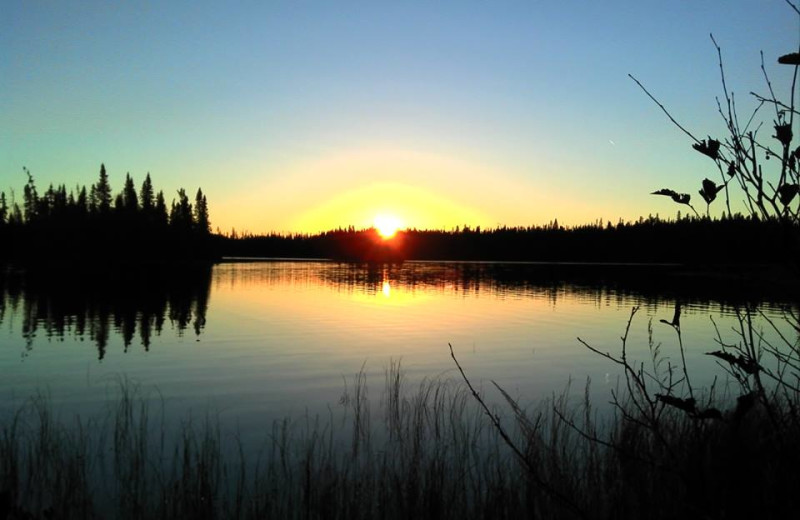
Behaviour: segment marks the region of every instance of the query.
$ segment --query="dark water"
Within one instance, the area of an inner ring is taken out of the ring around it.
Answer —
[[[592,396],[604,403],[617,379],[613,366],[578,343],[577,336],[604,351],[616,352],[633,306],[641,307],[631,324],[628,355],[647,358],[650,319],[654,340],[673,361],[679,358],[675,331],[658,321],[671,319],[676,301],[681,300],[683,338],[695,383],[709,382],[722,372],[705,352],[717,349],[712,317],[726,339],[735,341],[736,309],[753,300],[766,315],[779,323],[786,302],[738,293],[730,287],[724,291],[660,281],[658,272],[623,266],[629,274],[622,283],[618,272],[604,281],[597,273],[557,272],[546,266],[480,263],[406,263],[400,266],[369,267],[323,262],[260,262],[256,263],[225,263],[206,269],[122,277],[92,273],[6,274],[0,278],[0,411],[7,413],[35,392],[46,392],[55,406],[66,414],[87,411],[102,405],[121,379],[128,378],[162,399],[169,414],[211,413],[244,432],[262,432],[273,419],[336,407],[346,381],[364,365],[373,398],[380,399],[384,369],[391,360],[401,359],[410,383],[426,377],[456,377],[448,346],[450,342],[468,374],[481,386],[494,379],[512,394],[532,402],[562,390],[571,378],[580,394],[587,376],[592,379]],[[759,323],[768,338],[773,332],[766,322]]]

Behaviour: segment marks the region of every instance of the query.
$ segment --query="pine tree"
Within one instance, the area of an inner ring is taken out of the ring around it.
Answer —
[[[138,212],[139,204],[138,198],[133,180],[128,172],[127,174],[122,194],[123,202],[123,206],[126,212],[133,213]]]
[[[161,225],[166,226],[168,222],[168,216],[164,196],[162,191],[159,191],[156,198],[155,209],[155,219],[157,224]]]
[[[203,234],[210,234],[211,226],[208,213],[207,199],[199,187],[195,199],[194,213],[195,217],[194,219],[197,231]]]
[[[87,192],[85,186],[80,188],[81,189],[77,198],[76,204],[77,210],[78,215],[86,215],[89,209],[88,205]]]
[[[5,192],[0,192],[0,226],[1,226],[7,223],[8,207]]]
[[[152,214],[155,204],[154,192],[150,176],[148,172],[142,186],[140,192],[140,204],[141,208],[145,214]]]
[[[194,227],[193,211],[192,206],[189,202],[185,190],[182,188],[178,190],[178,202],[173,201],[170,213],[170,225],[176,229],[189,230]]]
[[[125,205],[124,196],[123,198],[123,193],[118,193],[120,194],[117,194],[114,200],[114,208],[116,213],[121,213],[125,211],[126,210]]]
[[[11,207],[11,211],[8,220],[9,224],[20,225],[23,223],[23,216],[22,211],[18,203],[14,202]],[[12,190],[12,202],[14,198]]]
[[[24,212],[24,217],[27,222],[30,222],[36,220],[39,207],[39,199],[34,180],[30,172],[27,168],[22,167],[28,178],[28,180],[23,190]]]
[[[98,213],[99,209],[98,208],[98,204],[97,189],[95,184],[92,184],[90,188],[88,208],[90,213],[94,214]]]
[[[96,210],[101,214],[109,212],[111,208],[112,192],[104,164],[101,164],[99,179],[96,185],[93,186],[95,194],[94,195]]]

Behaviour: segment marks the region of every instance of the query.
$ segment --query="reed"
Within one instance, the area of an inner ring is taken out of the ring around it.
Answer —
[[[798,397],[787,388],[762,394],[749,406],[731,394],[715,396],[711,389],[693,390],[703,409],[719,406],[719,417],[702,418],[653,395],[656,390],[646,386],[655,415],[634,379],[621,378],[612,414],[598,415],[590,403],[588,384],[580,400],[570,388],[540,403],[528,406],[500,393],[510,407],[487,404],[485,391],[472,389],[468,379],[442,376],[410,384],[399,361],[391,361],[385,370],[384,387],[378,399],[371,399],[364,367],[347,381],[338,406],[325,416],[303,416],[274,422],[260,449],[247,449],[236,436],[224,431],[213,415],[176,422],[165,417],[163,402],[128,380],[120,380],[106,415],[98,418],[61,420],[45,395],[35,396],[2,422],[0,432],[0,518],[619,518],[730,517],[744,513],[771,516],[787,515],[800,505],[796,490],[800,484],[800,422],[797,418]],[[654,384],[640,364],[625,360],[646,385]],[[661,379],[667,386],[682,378],[680,367],[665,368],[677,380]],[[677,399],[682,380],[670,395]]]

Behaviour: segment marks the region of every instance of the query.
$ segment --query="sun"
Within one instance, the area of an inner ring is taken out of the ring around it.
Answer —
[[[384,214],[375,215],[374,222],[374,227],[383,239],[389,239],[393,237],[402,226],[402,222],[396,216]]]

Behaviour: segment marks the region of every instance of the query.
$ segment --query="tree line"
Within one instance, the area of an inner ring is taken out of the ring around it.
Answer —
[[[193,204],[189,202],[189,198],[184,188],[178,189],[178,200],[173,200],[168,212],[163,191],[156,193],[149,172],[144,180],[138,194],[132,177],[127,173],[123,189],[114,197],[105,165],[101,164],[98,181],[89,187],[79,186],[68,191],[65,184],[50,187],[40,196],[33,176],[27,168],[22,167],[28,179],[23,189],[22,205],[7,196],[4,191],[0,191],[0,226],[20,226],[37,224],[58,219],[92,218],[99,219],[115,215],[120,217],[135,218],[150,224],[170,225],[178,229],[190,230],[206,234],[210,233],[210,225],[207,198],[199,187]]]
[[[383,240],[374,229],[343,228],[316,234],[270,234],[264,235],[242,234],[220,237],[225,256],[324,258],[361,261],[443,260],[522,261],[557,262],[620,262],[751,265],[780,262],[789,248],[796,249],[799,242],[800,228],[770,219],[739,215],[720,218],[680,216],[676,219],[663,219],[656,215],[641,218],[635,221],[601,222],[571,227],[561,226],[556,220],[541,226],[511,227],[505,226],[489,229],[465,226],[450,230],[428,230],[410,229],[398,232],[392,239]],[[747,247],[734,247],[744,243]]]
[[[161,263],[174,260],[206,259],[215,256],[206,194],[199,187],[192,203],[185,189],[180,188],[168,208],[163,190],[157,191],[148,172],[138,191],[132,176],[127,173],[121,191],[114,193],[105,165],[101,164],[98,180],[89,186],[77,186],[69,191],[65,185],[51,185],[41,193],[30,170],[23,168],[27,181],[22,190],[22,201],[17,201],[14,192],[0,192],[0,238],[6,246],[0,252],[0,259],[29,264],[33,263],[115,261],[126,263]]]

